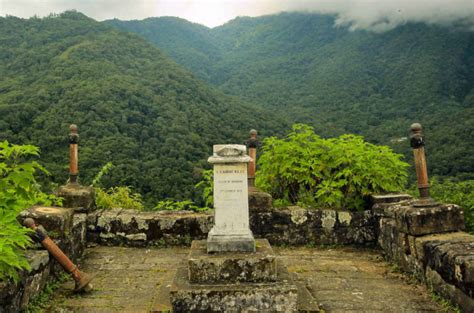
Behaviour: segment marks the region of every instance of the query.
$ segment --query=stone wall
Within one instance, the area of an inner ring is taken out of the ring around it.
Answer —
[[[461,208],[455,205],[444,204],[434,207],[421,208],[413,206],[413,201],[405,199],[379,199],[375,198],[375,203],[373,207],[374,216],[378,222],[378,244],[389,261],[399,265],[402,270],[412,274],[436,293],[456,304],[465,312],[474,312],[474,237],[462,231],[464,227],[463,212]]]
[[[212,214],[206,213],[196,213],[188,211],[180,211],[178,212],[168,211],[146,212],[120,209],[96,211],[88,216],[88,241],[101,245],[116,246],[132,246],[136,247],[149,246],[180,245],[190,245],[192,240],[199,239],[205,239],[213,224],[213,218]]]
[[[343,211],[306,209],[297,207],[289,207],[287,208],[275,208],[255,209],[250,211],[250,226],[255,238],[264,238],[274,245],[336,244],[345,245],[349,244],[376,245],[375,221],[371,211],[357,212],[347,212]],[[190,245],[191,241],[197,239],[205,239],[213,224],[213,212],[206,213],[180,212],[139,212],[131,210],[116,209],[99,211],[88,217],[88,240],[97,244],[113,246],[120,245],[140,247],[141,246]]]
[[[41,293],[47,283],[51,281],[60,274],[64,272],[62,268],[49,254],[40,244],[36,244],[33,248],[27,251],[26,256],[31,266],[31,270],[22,272],[20,281],[16,284],[9,282],[8,283],[0,282],[0,312],[18,312],[26,308],[30,300]],[[86,214],[75,214],[72,209],[56,208],[33,207],[27,211],[23,212],[20,218],[32,217],[48,231],[49,235],[64,252],[75,262],[81,257],[86,245]]]

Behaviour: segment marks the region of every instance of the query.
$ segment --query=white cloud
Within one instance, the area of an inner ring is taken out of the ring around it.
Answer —
[[[98,20],[117,18],[126,20],[133,19],[141,19],[154,16],[177,16],[212,27],[219,25],[237,16],[256,16],[277,13],[283,11],[306,11],[333,14],[337,16],[336,25],[349,26],[353,29],[370,29],[376,31],[383,31],[410,21],[438,24],[461,24],[474,30],[474,0],[304,0],[156,0],[0,0],[0,15],[13,15],[23,17],[29,17],[34,15],[45,16],[52,12],[59,13],[68,10],[74,9]]]

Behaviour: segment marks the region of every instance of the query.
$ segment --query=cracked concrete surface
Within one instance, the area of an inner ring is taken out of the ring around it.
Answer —
[[[279,261],[285,263],[295,279],[309,291],[303,301],[315,301],[324,312],[438,312],[443,310],[432,298],[423,286],[411,282],[402,275],[391,271],[380,255],[379,251],[368,249],[342,248],[315,248],[299,247],[291,248],[273,247]],[[71,292],[74,287],[73,281],[66,282],[61,290],[56,291],[49,309],[50,312],[156,312],[172,310],[168,297],[169,288],[178,264],[186,259],[189,249],[185,247],[161,248],[152,248],[96,247],[87,249],[81,265],[81,269],[95,276],[93,283],[94,289],[91,293],[76,295]]]

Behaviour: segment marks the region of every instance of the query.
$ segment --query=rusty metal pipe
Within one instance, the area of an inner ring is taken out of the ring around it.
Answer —
[[[427,170],[427,166],[424,147],[425,143],[424,138],[422,132],[422,127],[420,123],[415,123],[411,125],[410,144],[413,149],[414,156],[415,166],[417,177],[417,186],[419,190],[420,198],[414,205],[417,206],[432,206],[437,205],[430,196],[428,175]]]
[[[256,170],[257,150],[258,143],[257,138],[257,131],[253,129],[250,132],[250,137],[248,141],[247,140],[248,153],[251,158],[251,160],[248,164],[248,186],[250,190],[254,190],[255,188],[255,174]]]
[[[26,218],[23,223],[23,225],[35,231],[35,239],[39,241],[43,246],[56,260],[63,268],[67,272],[70,274],[75,281],[75,291],[87,290],[86,291],[91,289],[90,281],[93,280],[91,276],[85,273],[80,271],[76,265],[72,262],[47,234],[37,226],[32,218]]]
[[[70,127],[71,133],[70,131],[69,139],[70,161],[69,167],[70,177],[70,182],[73,183],[77,183],[77,178],[79,173],[78,166],[78,144],[79,140],[78,129],[76,125],[71,123]]]

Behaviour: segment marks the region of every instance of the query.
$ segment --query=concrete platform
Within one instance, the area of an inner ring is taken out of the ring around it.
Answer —
[[[433,313],[442,312],[443,308],[433,300],[424,286],[406,280],[404,276],[391,270],[388,264],[384,262],[379,250],[347,248],[313,248],[295,247],[285,248],[273,247],[279,261],[287,266],[298,288],[298,311],[303,312],[318,312],[318,307],[328,313],[337,312],[376,312]],[[57,290],[47,307],[45,312],[100,312],[105,313],[128,312],[140,313],[159,312],[171,312],[170,291],[172,281],[176,273],[177,263],[185,259],[189,253],[189,247],[157,248],[144,249],[140,248],[106,247],[88,248],[81,264],[81,269],[95,276],[93,284],[96,290],[87,294],[79,295],[73,294],[74,282],[70,280]]]
[[[212,283],[259,282],[274,282],[277,278],[277,262],[276,257],[267,239],[256,239],[256,253],[228,252],[214,253],[208,254],[206,251],[206,240],[196,240],[192,242],[190,253],[188,259],[188,278],[191,283]]]
[[[174,312],[188,312],[192,311],[209,312],[259,312],[264,311],[277,312],[297,312],[297,306],[298,290],[287,270],[283,264],[279,264],[277,270],[278,274],[275,282],[267,283],[252,283],[222,284],[191,284],[188,279],[187,270],[186,266],[179,267],[170,290],[170,297]]]

